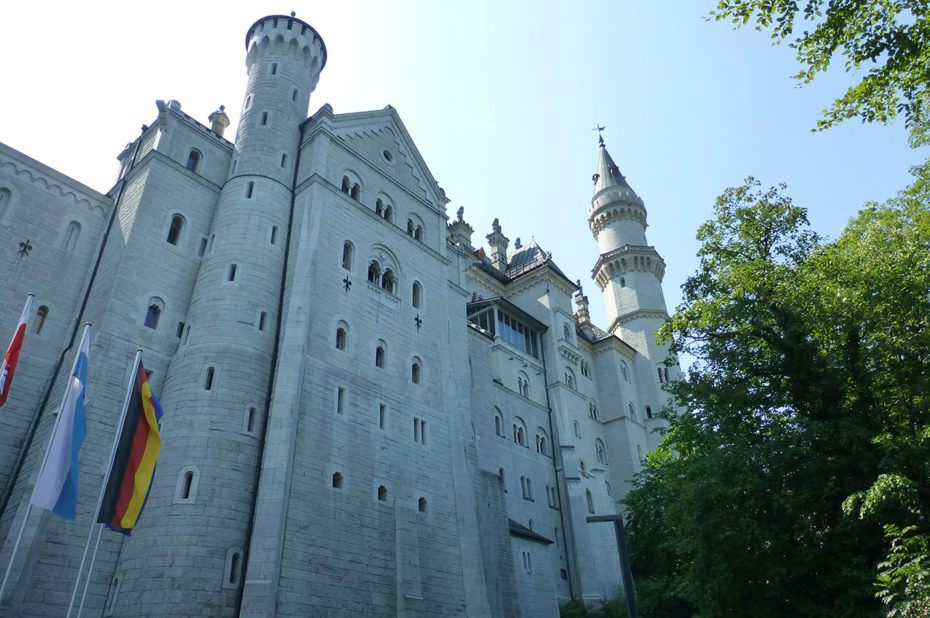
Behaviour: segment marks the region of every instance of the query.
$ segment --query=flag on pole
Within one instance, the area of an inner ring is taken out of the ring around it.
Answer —
[[[158,400],[151,391],[144,368],[140,362],[133,383],[125,418],[96,522],[128,536],[135,526],[147,499],[155,471],[155,465],[161,446],[161,440],[158,424],[163,412]]]
[[[55,431],[46,459],[35,486],[31,501],[33,505],[50,510],[64,518],[74,520],[76,511],[78,480],[78,458],[80,449],[86,436],[86,418],[84,402],[89,346],[88,328],[85,330],[60,412]]]
[[[6,402],[19,356],[27,326],[29,316],[34,295],[29,294],[19,322],[11,342],[0,367],[0,407]]]

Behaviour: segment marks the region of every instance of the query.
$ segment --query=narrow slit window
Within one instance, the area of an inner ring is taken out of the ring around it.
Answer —
[[[40,334],[43,328],[45,322],[49,313],[49,309],[48,306],[43,305],[38,308],[36,313],[36,317],[34,331],[35,334]]]
[[[253,197],[254,189],[254,183],[255,182],[252,181],[248,182],[246,187],[245,196],[247,199],[251,199]]]
[[[278,231],[278,225],[273,225],[270,230],[269,239],[270,244],[275,245],[276,243]]]
[[[383,430],[386,428],[387,413],[387,409],[386,405],[382,403],[383,404],[379,404],[379,428]]]
[[[419,512],[424,513],[427,511],[427,501],[425,497],[420,497],[418,501],[418,508]]]
[[[178,322],[177,328],[176,331],[176,337],[180,339],[182,336],[184,331],[185,323],[183,322]]]
[[[207,237],[202,237],[200,243],[198,251],[198,257],[203,257],[206,252],[208,241]]]
[[[339,414],[343,414],[345,410],[345,387],[338,387],[336,397],[336,412]]]
[[[257,410],[255,407],[249,407],[247,411],[246,428],[247,433],[254,433],[256,428],[256,424]]]
[[[377,499],[382,502],[387,500],[387,489],[384,485],[378,486],[377,495]]]
[[[268,112],[262,112],[261,122],[262,126],[267,125],[268,117]]]
[[[282,153],[281,157],[280,166],[280,167],[285,168],[287,164],[287,153]]]
[[[332,487],[338,489],[342,489],[344,485],[344,479],[343,475],[339,472],[335,472],[332,476]]]
[[[277,71],[277,67],[278,67],[277,63],[272,63],[271,68],[271,75],[276,75]]]
[[[191,498],[194,478],[194,472],[191,470],[186,470],[183,475],[179,497],[183,500],[190,500]]]
[[[215,373],[215,368],[211,366],[206,369],[203,385],[203,389],[207,391],[213,390],[212,389]]]
[[[298,92],[299,91],[295,88],[292,92],[292,101],[296,101]]]
[[[227,281],[235,281],[237,272],[237,264],[233,263],[228,265],[227,270]]]
[[[264,331],[266,323],[267,317],[267,312],[263,311],[259,313],[258,322],[258,331]]]

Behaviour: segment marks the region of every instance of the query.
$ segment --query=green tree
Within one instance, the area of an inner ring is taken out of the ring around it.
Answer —
[[[817,124],[818,129],[828,128],[848,118],[858,117],[864,122],[887,122],[902,113],[909,124],[924,118],[930,80],[930,28],[927,0],[808,0],[804,3],[793,0],[720,0],[711,15],[718,20],[730,20],[737,28],[751,23],[759,31],[769,31],[776,42],[789,40],[801,67],[795,78],[804,84],[811,81],[838,57],[845,57],[845,70],[862,74],[861,79],[836,100]]]
[[[684,301],[663,331],[675,353],[687,352],[697,359],[687,379],[670,386],[676,403],[690,412],[669,418],[670,428],[625,502],[630,511],[631,552],[644,616],[878,616],[884,612],[875,596],[876,565],[882,560],[888,579],[883,600],[912,600],[921,571],[914,567],[913,551],[930,528],[915,504],[928,504],[930,485],[927,463],[928,392],[927,355],[930,350],[930,219],[924,198],[911,198],[865,209],[836,242],[823,243],[808,228],[805,214],[776,188],[763,192],[751,178],[743,186],[729,189],[717,200],[715,218],[699,229],[701,268],[683,285]],[[895,474],[910,482],[907,496],[885,485],[880,509],[876,487],[883,474]]]

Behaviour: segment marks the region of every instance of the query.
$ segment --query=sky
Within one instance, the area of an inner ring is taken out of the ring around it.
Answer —
[[[451,219],[460,205],[474,230],[473,244],[482,245],[495,217],[511,241],[538,242],[570,278],[582,281],[595,324],[608,325],[603,303],[590,275],[599,251],[586,223],[597,159],[597,123],[615,162],[648,208],[647,239],[667,262],[664,286],[670,312],[680,302],[680,285],[697,269],[696,227],[711,217],[715,197],[752,174],[767,187],[784,181],[794,202],[807,208],[814,230],[834,238],[865,201],[884,201],[909,183],[908,168],[928,155],[908,148],[903,124],[863,125],[854,120],[824,132],[811,132],[822,110],[852,82],[841,66],[802,88],[790,77],[799,70],[787,45],[772,46],[769,35],[706,19],[716,0],[579,0],[573,3],[544,0],[380,0],[261,2],[83,2],[48,0],[37,11],[18,1],[0,5],[4,33],[0,41],[0,138],[2,142],[99,191],[106,192],[117,178],[116,155],[157,117],[155,100],[177,99],[186,113],[208,125],[207,116],[223,103],[232,122],[226,137],[234,137],[246,82],[244,36],[250,25],[263,15],[295,13],[319,31],[329,56],[307,114],[329,102],[337,114],[395,106],[430,170],[452,201],[446,208]]]

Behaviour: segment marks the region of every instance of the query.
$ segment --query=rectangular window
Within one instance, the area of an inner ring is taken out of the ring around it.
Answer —
[[[200,243],[198,251],[198,257],[203,257],[206,251],[208,243],[208,239],[206,237],[202,237]]]
[[[266,311],[262,311],[259,315],[258,324],[258,331],[264,331],[266,323],[267,315]]]
[[[426,444],[426,421],[415,417],[414,420],[414,441],[421,444]]]
[[[336,406],[336,412],[339,414],[343,414],[345,409],[345,388],[341,387],[337,387]]]
[[[274,225],[273,225],[270,232],[270,236],[269,240],[272,245],[276,244],[276,239],[278,231],[278,226]]]
[[[386,422],[387,410],[386,405],[382,403],[379,406],[379,428],[383,430],[386,429]]]
[[[212,250],[214,245],[215,237],[215,233],[211,234],[208,245],[207,250],[208,252],[212,252]]]
[[[212,390],[213,383],[214,379],[215,369],[213,366],[207,368],[207,370],[205,374],[203,386],[204,390],[208,391]]]
[[[254,182],[251,181],[247,183],[247,185],[245,195],[246,199],[250,199],[253,197],[254,187]]]
[[[234,263],[228,265],[227,272],[227,281],[235,281],[237,269],[237,265]]]
[[[176,336],[179,338],[181,338],[183,334],[184,330],[185,324],[184,322],[179,322],[177,327]]]
[[[261,123],[262,125],[266,125],[267,124],[268,116],[268,112],[263,112],[262,115]]]

